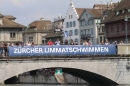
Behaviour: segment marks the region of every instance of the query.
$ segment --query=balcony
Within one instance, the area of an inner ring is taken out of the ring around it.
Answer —
[[[91,34],[83,34],[81,35],[81,39],[82,39],[86,40],[91,38]]]
[[[105,32],[98,32],[98,35],[105,35]]]

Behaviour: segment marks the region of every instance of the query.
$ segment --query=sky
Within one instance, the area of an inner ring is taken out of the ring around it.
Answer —
[[[53,23],[54,18],[57,18],[59,14],[60,13],[63,17],[64,18],[68,9],[70,1],[71,0],[0,0],[0,13],[4,15],[12,15],[17,18],[16,21],[18,23],[22,24],[26,26],[30,24],[32,22],[36,20],[41,20],[39,19],[43,17],[46,20],[51,20]],[[80,8],[92,8],[94,4],[101,4],[101,0],[72,0],[73,4],[74,2],[75,7]],[[102,0],[103,5],[104,4],[108,4],[106,3],[111,1],[110,0]],[[114,3],[119,1],[121,0],[112,0],[113,3],[114,1]]]

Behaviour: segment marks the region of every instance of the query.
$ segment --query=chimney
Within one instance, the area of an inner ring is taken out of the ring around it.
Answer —
[[[113,4],[112,0],[110,1],[110,5],[114,5]]]
[[[0,25],[3,25],[2,20],[3,16],[4,17],[0,12]]]
[[[45,19],[43,17],[39,19],[42,21]]]

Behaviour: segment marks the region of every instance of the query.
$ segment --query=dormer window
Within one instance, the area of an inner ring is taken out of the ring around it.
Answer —
[[[130,9],[128,9],[128,14],[130,11]]]
[[[125,10],[122,10],[122,14],[124,14]]]
[[[117,10],[116,15],[119,15],[119,11],[118,12]]]

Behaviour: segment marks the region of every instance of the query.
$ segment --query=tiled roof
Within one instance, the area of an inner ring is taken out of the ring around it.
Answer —
[[[87,11],[91,13],[94,17],[99,18],[103,17],[102,16],[101,9],[86,9]]]
[[[17,18],[11,15],[4,15],[6,18],[11,19],[15,19]]]
[[[104,9],[104,10],[108,9],[112,9],[116,7],[117,3],[112,3],[114,4],[94,4],[93,8],[96,7],[99,9]]]
[[[79,16],[81,16],[82,12],[83,14],[84,9],[87,9],[85,8],[75,8],[78,15]]]
[[[43,30],[47,28],[50,23],[51,25],[51,21],[49,20],[39,20],[35,21],[30,24],[29,23],[29,27],[36,27],[38,31],[39,30]]]
[[[127,9],[130,9],[130,0],[122,0],[115,8],[108,16],[105,20],[104,19],[102,23],[106,23],[111,22],[122,20],[124,19],[126,15],[130,17],[130,11],[129,13]],[[122,10],[125,10],[124,14],[123,12],[122,14]],[[116,12],[119,12],[118,16],[117,14],[116,16]]]
[[[116,7],[114,10],[116,11],[126,9],[130,9],[130,0],[121,0],[121,1]]]
[[[64,33],[60,31],[58,32],[51,31],[51,32],[46,35],[45,38],[55,37],[60,36]]]
[[[19,24],[13,21],[8,19],[9,18],[3,17],[2,20],[2,25],[0,25],[0,28],[26,28],[26,26]]]
[[[0,18],[4,17],[0,12]]]

